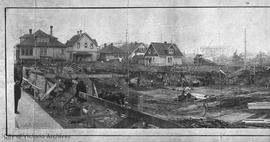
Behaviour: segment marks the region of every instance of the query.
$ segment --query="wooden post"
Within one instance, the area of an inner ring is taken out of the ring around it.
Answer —
[[[138,110],[142,112],[143,110],[143,106],[144,100],[143,99],[143,95],[139,96],[138,106]]]
[[[48,82],[46,78],[45,81],[45,92],[43,93],[47,92],[47,88]]]

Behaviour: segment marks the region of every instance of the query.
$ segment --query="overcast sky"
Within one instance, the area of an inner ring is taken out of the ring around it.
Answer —
[[[221,46],[227,49],[225,54],[232,54],[231,51],[238,50],[238,52],[243,52],[244,46],[244,30],[246,27],[247,33],[247,51],[254,53],[261,51],[270,52],[270,8],[252,9],[253,8],[240,9],[228,9],[224,8],[214,9],[179,9],[101,9],[59,10],[51,9],[47,10],[29,9],[20,10],[10,9],[7,13],[7,29],[9,41],[13,43],[19,42],[18,39],[20,35],[27,33],[30,28],[35,32],[38,28],[49,34],[49,26],[53,24],[54,28],[53,33],[60,41],[64,43],[74,35],[76,31],[81,30],[88,33],[91,37],[96,39],[99,45],[108,42],[125,41],[127,26],[128,28],[128,41],[135,41],[144,42],[148,44],[153,41],[160,42],[166,41],[171,42],[171,40],[177,44],[182,51],[186,52],[193,53],[195,49],[204,46]]]

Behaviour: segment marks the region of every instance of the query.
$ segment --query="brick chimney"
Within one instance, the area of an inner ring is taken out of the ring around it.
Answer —
[[[82,30],[80,30],[80,36],[82,34]]]
[[[50,29],[50,34],[52,37],[53,33],[53,26],[51,24]]]
[[[80,31],[77,31],[78,36],[80,33]]]
[[[31,36],[32,32],[32,29],[29,29],[29,33]]]

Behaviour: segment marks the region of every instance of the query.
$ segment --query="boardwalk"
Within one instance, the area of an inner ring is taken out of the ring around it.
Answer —
[[[19,103],[18,112],[19,110],[20,114],[17,114],[15,119],[16,123],[16,126],[21,129],[62,129],[62,127],[48,114],[26,93],[23,90],[21,99]]]

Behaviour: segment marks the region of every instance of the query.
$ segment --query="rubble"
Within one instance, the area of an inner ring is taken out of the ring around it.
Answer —
[[[216,66],[200,66],[196,67],[192,66],[153,67],[148,67],[135,64],[120,63],[115,61],[110,62],[82,63],[59,63],[44,67],[40,64],[37,69],[29,68],[29,81],[40,87],[43,93],[45,93],[45,79],[42,75],[48,73],[58,73],[67,78],[46,78],[49,82],[47,90],[52,87],[55,82],[60,79],[59,87],[62,94],[57,91],[52,91],[46,99],[39,103],[44,109],[62,125],[67,128],[74,127],[88,127],[108,128],[114,126],[126,118],[127,115],[97,103],[88,102],[82,103],[77,103],[72,97],[75,92],[75,87],[70,76],[76,74],[80,75],[84,74],[88,75],[100,73],[114,73],[113,77],[109,78],[81,78],[87,85],[87,93],[91,95],[93,90],[92,85],[94,83],[98,94],[103,89],[113,92],[123,92],[126,96],[126,108],[130,108],[134,110],[138,110],[138,106],[140,106],[140,111],[168,120],[176,122],[183,128],[243,128],[248,127],[232,120],[238,120],[240,119],[225,120],[231,117],[237,117],[236,113],[255,113],[248,109],[247,104],[256,101],[270,101],[269,90],[266,85],[269,83],[269,71],[262,69],[256,69],[253,86],[246,86],[251,84],[250,79],[253,72],[249,70],[233,68],[228,68],[222,67],[223,73],[219,72],[220,68]],[[178,96],[182,91],[185,86],[191,87],[191,93],[205,95],[208,110],[205,110],[203,104],[195,99],[186,99],[182,101],[176,101]],[[129,127],[132,128],[158,128],[148,124],[147,125],[141,121]],[[33,95],[33,89],[25,87],[25,90]],[[144,105],[138,105],[140,96]],[[206,118],[201,118],[206,111]],[[234,85],[241,82],[245,83],[241,85]],[[125,77],[119,77],[122,75],[129,75]],[[262,84],[262,88],[257,86]],[[226,114],[226,118],[221,116]],[[247,116],[243,115],[242,119]]]

